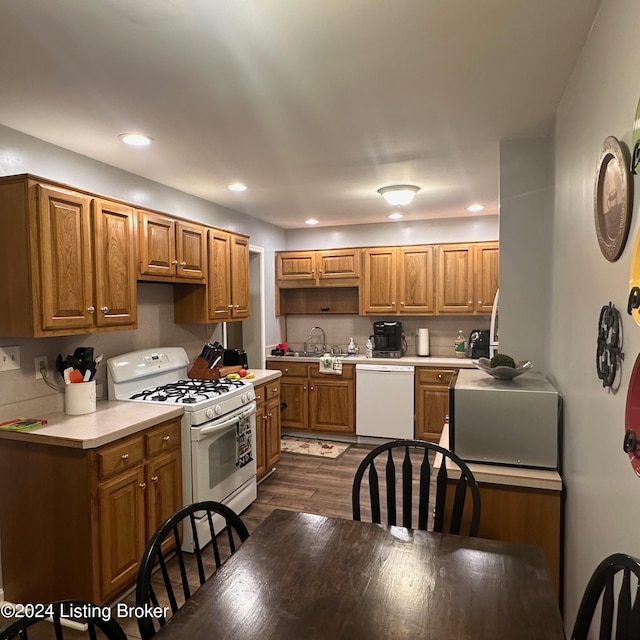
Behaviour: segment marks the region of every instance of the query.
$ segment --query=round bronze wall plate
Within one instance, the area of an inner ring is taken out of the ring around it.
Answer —
[[[615,137],[609,136],[604,141],[598,162],[596,172],[594,200],[596,232],[600,248],[605,258],[612,262],[616,261],[624,249],[630,226],[632,198],[629,176],[629,162],[626,150]]]

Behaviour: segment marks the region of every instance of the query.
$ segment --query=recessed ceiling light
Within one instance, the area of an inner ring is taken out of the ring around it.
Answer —
[[[473,204],[468,207],[467,206],[467,211],[472,212],[478,212],[484,210],[484,205],[478,204]]]
[[[395,212],[388,215],[388,218],[392,220],[398,220],[403,218],[403,214],[398,212]]]
[[[152,142],[152,138],[142,134],[128,133],[124,133],[117,136],[126,144],[132,146],[149,146]]]
[[[318,220],[313,218],[308,218],[310,219],[305,220],[305,224],[310,225],[316,225],[320,222]]]
[[[242,192],[247,190],[248,186],[244,184],[240,183],[234,183],[230,185],[229,184],[228,189],[235,192]]]

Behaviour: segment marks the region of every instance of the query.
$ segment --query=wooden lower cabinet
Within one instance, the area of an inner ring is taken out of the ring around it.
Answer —
[[[280,379],[265,384],[256,386],[255,390],[257,406],[256,415],[256,454],[257,480],[262,479],[274,466],[280,460],[281,444],[281,429],[280,404],[281,400],[280,389]]]
[[[86,450],[3,439],[0,443],[0,538],[5,599],[12,602],[48,602],[68,598],[84,599],[100,604],[111,602],[135,582],[139,561],[148,540],[162,522],[182,505],[181,438],[180,419],[169,421],[98,448]]]
[[[439,442],[446,419],[449,412],[449,387],[458,372],[454,369],[441,369],[422,367],[415,367],[415,439]]]
[[[282,428],[310,431],[355,434],[355,390],[354,379],[355,369],[354,365],[343,364],[342,376],[323,374],[319,373],[319,365],[314,363],[295,363],[267,362],[267,368],[282,370],[281,387],[281,399],[287,405],[282,414]]]

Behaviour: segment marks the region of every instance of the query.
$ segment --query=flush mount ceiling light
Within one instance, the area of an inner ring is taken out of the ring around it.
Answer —
[[[413,185],[394,185],[378,189],[378,193],[392,206],[402,206],[410,203],[414,196],[421,189],[417,186]]]
[[[248,186],[244,184],[240,183],[234,183],[226,187],[231,191],[238,192],[242,192],[248,190]]]
[[[388,215],[388,218],[392,220],[398,220],[403,218],[403,214],[398,212],[395,212]]]
[[[305,220],[305,224],[310,225],[315,225],[319,224],[319,222],[318,220],[313,218],[308,218],[310,219]]]
[[[472,212],[479,212],[485,209],[484,205],[478,204],[473,204],[468,207],[467,206],[467,211]]]
[[[121,141],[128,145],[133,146],[149,146],[152,142],[152,138],[142,134],[130,133],[123,133],[118,136]]]

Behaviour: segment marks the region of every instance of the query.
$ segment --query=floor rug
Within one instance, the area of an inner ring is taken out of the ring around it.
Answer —
[[[351,445],[347,443],[315,439],[302,438],[291,436],[282,436],[281,441],[281,450],[284,452],[313,456],[318,457],[335,459],[344,453]]]

